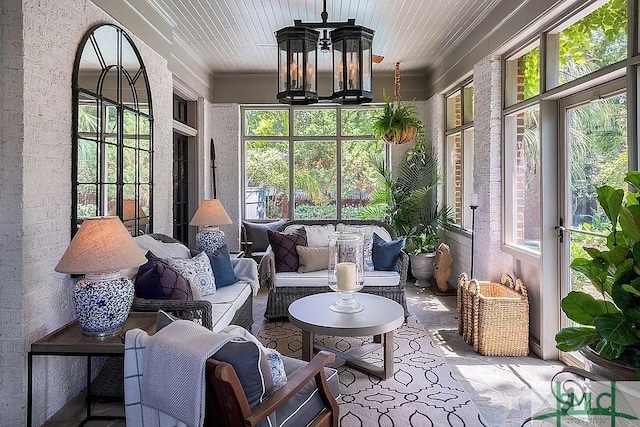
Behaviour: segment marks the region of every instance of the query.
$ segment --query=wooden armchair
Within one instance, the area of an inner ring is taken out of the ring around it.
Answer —
[[[207,360],[206,369],[206,412],[204,426],[209,427],[219,427],[256,426],[268,416],[281,408],[313,378],[325,407],[313,420],[309,420],[304,424],[316,427],[338,427],[339,407],[329,387],[324,369],[325,365],[334,361],[335,355],[321,350],[304,368],[299,369],[288,379],[286,384],[272,394],[265,400],[251,409],[240,382],[233,367],[229,363],[221,362],[211,358]]]

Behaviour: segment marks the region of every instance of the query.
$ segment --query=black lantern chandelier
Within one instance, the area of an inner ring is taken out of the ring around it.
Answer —
[[[276,32],[278,47],[278,91],[277,98],[281,103],[303,105],[315,103],[322,99],[345,104],[359,104],[372,101],[372,43],[374,31],[364,27],[355,25],[355,19],[350,19],[346,22],[327,22],[328,14],[326,10],[326,0],[323,0],[322,22],[314,23],[304,23],[300,20],[294,20],[294,26],[283,28]],[[329,96],[319,96],[317,92],[317,57],[318,47],[323,51],[331,50],[333,58],[333,94]],[[322,30],[322,39],[319,31]]]

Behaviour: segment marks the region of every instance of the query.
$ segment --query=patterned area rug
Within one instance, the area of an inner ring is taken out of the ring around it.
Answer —
[[[385,381],[345,366],[338,368],[341,385],[341,395],[338,399],[340,406],[340,427],[368,426],[403,426],[425,427],[438,426],[486,426],[477,409],[453,374],[430,338],[414,316],[409,316],[406,323],[394,332],[394,375]],[[277,349],[281,354],[301,359],[301,330],[287,322],[279,321],[254,325],[253,332],[266,346]],[[344,338],[316,335],[317,342],[343,351],[372,342],[372,337]],[[368,354],[364,360],[382,366],[381,349]]]

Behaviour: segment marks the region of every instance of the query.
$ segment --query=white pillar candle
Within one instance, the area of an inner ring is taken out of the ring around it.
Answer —
[[[355,289],[356,285],[356,267],[355,263],[349,262],[342,262],[336,264],[336,270],[337,286],[339,291],[347,291]]]

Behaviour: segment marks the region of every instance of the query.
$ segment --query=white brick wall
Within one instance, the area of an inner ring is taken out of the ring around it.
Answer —
[[[210,104],[210,116],[208,122],[210,134],[214,141],[216,153],[216,173],[217,195],[234,224],[220,227],[225,232],[227,242],[230,250],[237,250],[239,246],[239,235],[240,205],[243,194],[240,187],[240,158],[239,141],[240,135],[239,104]],[[207,154],[205,158],[209,159],[209,148],[207,144]]]
[[[475,110],[474,128],[475,134],[475,160],[474,171],[475,187],[479,197],[479,206],[476,210],[476,224],[474,271],[474,276],[484,279],[498,280],[503,272],[514,272],[514,261],[512,256],[501,251],[503,215],[502,191],[501,94],[501,65],[499,57],[490,57],[485,58],[474,66]]]
[[[74,316],[70,300],[71,282],[65,275],[54,273],[53,269],[69,242],[71,205],[71,101],[72,68],[77,47],[84,33],[94,24],[113,21],[89,0],[69,0],[65,2],[4,0],[0,4],[0,28],[2,39],[0,46],[0,96],[2,100],[2,113],[0,117],[0,278],[0,422],[1,426],[21,426],[26,420],[26,353],[31,343],[71,320]],[[170,232],[172,220],[172,77],[165,60],[134,37],[149,74],[155,117],[154,189],[155,231]],[[35,357],[34,362],[34,422],[38,426],[84,387],[84,358],[53,358]]]

